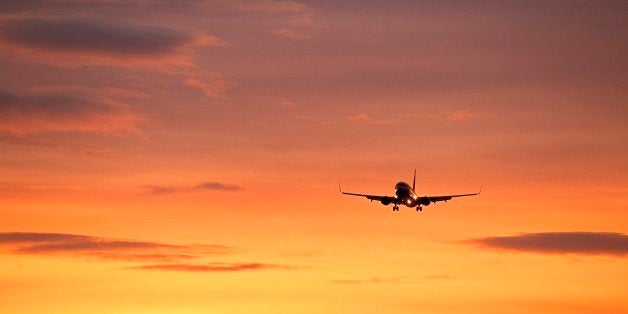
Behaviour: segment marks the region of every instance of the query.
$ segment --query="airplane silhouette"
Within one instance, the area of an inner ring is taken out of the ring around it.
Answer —
[[[339,182],[340,193],[345,195],[360,196],[365,197],[372,201],[378,201],[385,205],[393,204],[393,211],[399,211],[399,204],[402,204],[408,207],[416,207],[416,211],[422,211],[422,205],[426,206],[432,203],[443,201],[447,202],[449,200],[456,197],[473,196],[481,194],[482,186],[479,192],[475,193],[451,195],[433,196],[418,196],[415,191],[416,175],[416,168],[414,172],[413,182],[412,186],[402,181],[395,184],[395,196],[384,196],[364,194],[345,192],[343,192]]]

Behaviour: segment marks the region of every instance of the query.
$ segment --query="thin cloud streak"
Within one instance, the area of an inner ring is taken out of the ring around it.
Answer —
[[[225,99],[225,93],[236,85],[234,82],[228,80],[219,74],[211,71],[200,71],[191,71],[184,80],[186,85],[191,88],[202,91],[209,99]]]
[[[90,144],[74,143],[62,143],[36,139],[29,135],[25,135],[18,136],[12,133],[4,132],[0,132],[0,145],[9,146],[21,147],[33,149],[50,149],[63,150],[71,152],[79,153],[90,156],[105,157],[112,158],[121,156],[121,152],[112,148]]]
[[[593,255],[606,255],[625,256],[628,252],[628,235],[620,233],[606,232],[545,232],[541,233],[524,233],[512,236],[496,236],[473,239],[462,241],[462,243],[478,246],[483,248],[551,254],[570,254]]]
[[[291,40],[304,40],[310,37],[310,35],[302,33],[299,32],[293,29],[287,28],[279,28],[281,29],[276,29],[272,31],[272,34],[278,37]]]
[[[435,274],[437,275],[415,276],[408,276],[388,277],[384,277],[376,276],[366,279],[341,279],[333,280],[330,282],[336,284],[349,285],[379,284],[394,284],[407,283],[420,282],[430,280],[440,280],[451,279],[451,276],[444,274]]]
[[[149,194],[167,194],[190,191],[220,191],[235,192],[240,191],[245,189],[239,185],[233,184],[214,181],[206,181],[190,186],[171,186],[149,185],[144,187],[148,189]]]
[[[97,258],[127,261],[174,261],[202,257],[209,255],[219,255],[234,252],[232,247],[217,245],[177,245],[165,243],[108,238],[96,237],[84,235],[60,233],[8,232],[0,233],[0,248],[12,254],[37,255],[65,255],[73,257],[93,257]]]
[[[233,272],[259,270],[283,270],[296,269],[296,266],[262,263],[186,263],[186,261],[205,258],[209,256],[221,255],[234,253],[236,248],[220,245],[179,245],[156,242],[95,237],[86,235],[59,233],[10,232],[0,233],[0,252],[7,254],[53,256],[68,256],[76,258],[96,258],[102,260],[110,260],[130,262],[159,262],[163,264],[152,264],[129,267],[126,269],[133,269],[163,271],[210,272]]]
[[[292,266],[275,264],[255,263],[236,263],[228,264],[216,263],[214,264],[168,264],[146,265],[132,268],[132,269],[149,270],[179,271],[192,272],[234,272],[256,270],[266,270],[279,269],[283,270],[296,269]]]
[[[383,277],[375,276],[368,279],[346,279],[332,280],[331,282],[336,284],[351,285],[374,284],[381,284],[385,283],[396,284],[400,283],[403,277]]]
[[[475,113],[468,109],[462,109],[458,110],[455,110],[447,114],[446,119],[452,121],[467,121],[475,119],[476,119],[480,116],[476,113]]]

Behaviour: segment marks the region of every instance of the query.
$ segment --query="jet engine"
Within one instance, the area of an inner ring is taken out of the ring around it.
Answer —
[[[424,206],[428,206],[430,204],[430,200],[426,197],[423,197],[419,199],[420,204]]]
[[[385,197],[381,199],[381,203],[386,206],[387,204],[388,206],[391,202],[390,198]]]

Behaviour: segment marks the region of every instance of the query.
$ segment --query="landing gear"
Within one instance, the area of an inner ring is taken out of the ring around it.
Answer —
[[[393,207],[393,211],[399,211],[399,209],[398,205],[394,205]]]
[[[416,211],[422,211],[422,207],[421,206],[417,206],[416,209]]]

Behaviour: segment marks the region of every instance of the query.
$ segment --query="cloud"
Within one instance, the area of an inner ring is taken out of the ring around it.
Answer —
[[[0,253],[22,255],[67,256],[75,258],[94,258],[104,260],[114,260],[128,262],[156,262],[162,264],[152,264],[129,267],[125,269],[201,272],[230,272],[254,270],[283,269],[281,270],[296,269],[294,266],[262,263],[190,263],[186,261],[201,259],[211,256],[230,254],[235,253],[235,248],[229,246],[200,244],[190,245],[185,245],[146,241],[97,237],[77,234],[57,233],[13,232],[0,233]]]
[[[77,234],[59,233],[13,232],[2,232],[0,236],[0,250],[13,254],[40,255],[58,255],[76,257],[89,257],[107,260],[140,261],[174,261],[197,258],[209,255],[226,254],[233,251],[232,247],[217,245],[179,245],[155,242],[95,237]]]
[[[24,11],[32,9],[42,4],[44,0],[23,0],[19,1],[0,1],[0,13],[12,13]]]
[[[36,139],[29,135],[23,136],[18,136],[14,134],[0,132],[0,144],[5,145],[17,146],[26,148],[56,149],[84,154],[90,156],[106,157],[111,158],[116,157],[120,157],[121,153],[120,151],[107,147],[90,144],[85,144],[73,142],[71,143],[58,142]]]
[[[201,46],[214,46],[222,44],[222,40],[214,36],[194,34],[183,30],[159,26],[133,24],[126,22],[90,19],[56,19],[31,17],[27,18],[6,20],[0,26],[0,49],[14,51],[17,55],[43,62],[61,65],[84,64],[97,64],[130,65],[147,63],[154,64],[165,62],[180,64],[189,63],[189,48]]]
[[[240,191],[244,188],[235,184],[225,183],[213,181],[206,181],[190,186],[171,186],[149,185],[145,186],[149,191],[150,194],[167,194],[179,192],[192,191],[202,191],[206,190],[213,191],[227,191],[231,192]]]
[[[332,280],[331,282],[336,284],[351,285],[376,284],[395,284],[416,282],[420,282],[428,280],[437,280],[450,279],[451,277],[445,274],[436,274],[438,275],[416,276],[411,276],[389,277],[382,277],[376,276],[366,279],[348,279]]]
[[[393,120],[383,119],[377,119],[364,112],[360,112],[352,115],[345,116],[345,120],[356,122],[366,122],[372,124],[384,125],[389,124],[393,122]]]
[[[306,39],[310,37],[310,35],[288,28],[278,28],[280,29],[276,29],[271,32],[274,36],[281,38],[293,40],[302,40]]]
[[[304,40],[310,38],[313,34],[311,30],[315,25],[313,16],[314,12],[308,5],[293,1],[272,1],[264,0],[262,1],[256,1],[245,3],[234,4],[232,8],[237,11],[243,12],[254,13],[259,15],[276,16],[281,18],[280,26],[273,29],[269,32],[273,35],[280,38],[292,40]]]
[[[147,265],[136,267],[133,269],[152,270],[179,271],[194,272],[233,272],[255,270],[280,269],[296,269],[292,266],[260,263],[233,263],[229,264],[221,263],[216,263],[214,264],[167,264]]]
[[[370,284],[376,284],[389,283],[396,284],[400,283],[402,277],[381,277],[375,276],[368,279],[347,279],[333,280],[330,282],[337,284],[353,285]]]
[[[104,134],[120,133],[140,133],[139,125],[147,121],[144,117],[130,110],[128,106],[119,102],[98,98],[86,99],[72,95],[57,93],[38,94],[34,93],[24,94],[17,94],[0,90],[0,131],[20,135],[47,132],[60,132],[75,131]]]
[[[242,187],[234,184],[229,184],[225,183],[208,181],[209,182],[204,182],[197,185],[193,187],[193,189],[198,190],[218,190],[233,191],[242,190]]]
[[[214,72],[209,71],[205,71],[201,74],[199,70],[195,72],[191,72],[187,74],[185,79],[185,83],[188,87],[200,90],[209,98],[214,99],[225,99],[224,95],[228,89],[233,87],[235,85],[233,82],[229,81],[219,74]]]
[[[8,192],[17,191],[51,191],[55,192],[64,191],[80,191],[83,189],[77,186],[61,185],[39,184],[22,184],[4,183],[0,183],[0,191],[10,191]]]
[[[552,254],[571,254],[594,255],[612,255],[623,256],[628,254],[628,235],[620,233],[604,232],[546,232],[542,233],[524,233],[512,236],[496,236],[473,239],[462,241],[464,243],[475,245],[486,248]]]
[[[305,4],[294,1],[285,1],[263,0],[260,1],[253,1],[236,3],[232,4],[234,9],[244,12],[252,12],[257,13],[274,15],[275,14],[291,14],[296,15],[308,13],[312,10]]]
[[[0,250],[14,254],[37,255],[59,255],[75,257],[88,257],[128,261],[173,261],[203,257],[207,255],[226,254],[234,251],[231,247],[219,245],[177,245],[165,243],[120,239],[96,237],[84,235],[59,233],[8,232],[0,233]]]
[[[451,112],[447,114],[446,119],[446,120],[455,121],[466,121],[475,119],[479,117],[479,115],[467,109],[459,109],[461,110],[456,110]]]
[[[413,120],[418,119],[434,119],[435,117],[436,116],[432,113],[426,112],[408,112],[404,113],[398,113],[397,116],[398,118],[403,119]]]
[[[353,115],[346,116],[345,118],[346,120],[355,121],[372,121],[373,119],[367,113],[361,112],[362,113],[357,113]]]
[[[279,101],[279,106],[283,108],[286,108],[291,109],[295,108],[299,106],[299,104],[295,102],[287,100],[285,100],[280,102]]]

